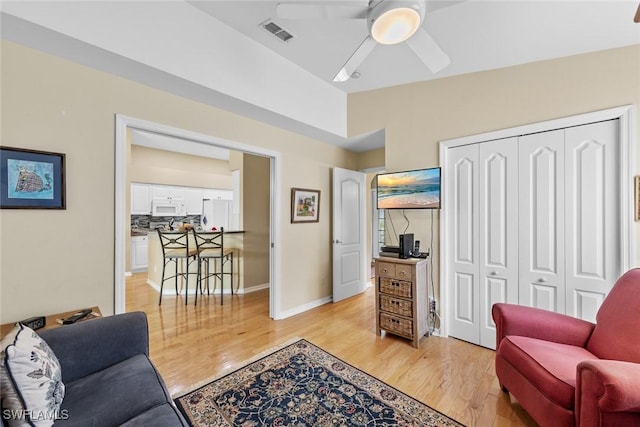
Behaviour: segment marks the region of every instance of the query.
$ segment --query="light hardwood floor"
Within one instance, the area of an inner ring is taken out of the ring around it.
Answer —
[[[126,301],[127,311],[142,310],[149,316],[150,356],[174,396],[188,390],[192,385],[225,372],[260,353],[296,337],[305,339],[358,368],[382,380],[413,397],[469,426],[536,426],[533,421],[514,399],[501,391],[494,373],[494,352],[456,339],[432,336],[423,338],[418,349],[412,347],[409,341],[391,335],[380,337],[375,334],[374,288],[369,288],[365,293],[334,304],[330,303],[286,319],[275,321],[269,318],[268,290],[241,295],[225,295],[224,305],[220,305],[219,295],[205,297],[194,307],[192,296],[185,307],[183,297],[163,297],[162,305],[158,307],[158,293],[146,284],[146,273],[136,273],[127,280]]]

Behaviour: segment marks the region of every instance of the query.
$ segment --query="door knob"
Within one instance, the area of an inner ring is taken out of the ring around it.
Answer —
[[[542,279],[541,277],[538,281],[538,282],[543,283],[547,282],[547,279],[543,277]]]
[[[492,276],[497,276],[498,274],[498,272],[496,271],[494,271],[490,273]]]

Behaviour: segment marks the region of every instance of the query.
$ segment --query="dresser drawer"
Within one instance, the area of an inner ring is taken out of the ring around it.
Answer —
[[[413,322],[410,320],[380,312],[380,328],[386,331],[394,334],[403,336],[407,338],[413,338]]]
[[[379,283],[379,292],[382,293],[405,298],[413,298],[412,287],[412,283],[406,281],[387,278],[380,278]]]
[[[394,278],[395,276],[396,268],[395,264],[386,262],[380,262],[380,260],[377,264],[377,272],[379,276],[379,277],[383,277]]]
[[[380,294],[380,298],[379,305],[380,310],[399,315],[411,318],[413,317],[413,301],[393,297],[388,295]]]
[[[378,273],[379,277],[384,277],[400,279],[405,280],[412,280],[412,266],[405,264],[397,264],[386,262],[378,262]]]

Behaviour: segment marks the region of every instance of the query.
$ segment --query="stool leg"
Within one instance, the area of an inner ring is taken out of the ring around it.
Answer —
[[[197,306],[197,301],[199,282],[199,275],[200,274],[196,273],[197,275],[196,279],[195,292],[195,299],[194,306]],[[196,259],[193,260],[198,263],[197,270],[198,273],[200,269],[199,266],[199,261]],[[187,262],[187,275],[188,273],[189,267],[189,262]]]
[[[183,273],[182,273],[185,279],[185,305],[187,305],[188,301],[188,259],[183,259],[182,262]],[[186,268],[185,265],[185,261],[186,263]]]
[[[175,259],[170,260],[173,261],[175,264],[175,277],[174,275],[175,287],[176,297],[179,296],[178,285],[178,261],[179,260]]]
[[[220,285],[221,305],[223,305],[224,297],[224,269],[223,258],[221,255],[220,260],[220,273],[219,275],[220,281],[221,287]]]
[[[230,272],[231,292],[232,296],[234,293],[233,287],[234,283],[234,256],[232,252],[230,255],[230,260],[231,264],[230,265],[231,269]]]
[[[166,260],[163,259],[162,279],[161,282],[159,300],[158,306],[159,305],[160,307],[161,304],[163,291],[163,287],[165,275],[166,264]]]

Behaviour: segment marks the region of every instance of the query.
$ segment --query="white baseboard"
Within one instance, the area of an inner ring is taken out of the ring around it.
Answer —
[[[301,305],[292,309],[280,312],[279,320],[296,315],[317,307],[323,305],[332,301],[332,297],[329,296],[324,298],[319,299],[306,304]]]
[[[245,294],[254,292],[265,289],[269,289],[271,284],[267,283],[263,283],[265,284],[255,285],[248,288],[239,289],[238,294]]]
[[[264,284],[256,285],[249,288],[240,289],[235,293],[239,295],[250,293],[269,288],[271,284],[266,283]],[[175,286],[171,283],[167,282],[164,287],[163,291],[163,295],[176,295]],[[152,280],[148,279],[146,283],[159,293],[160,291],[160,286]],[[195,294],[195,287],[190,287],[188,295]],[[223,294],[231,294],[231,289],[225,288]],[[215,290],[215,294],[220,294],[220,290],[219,288]]]

